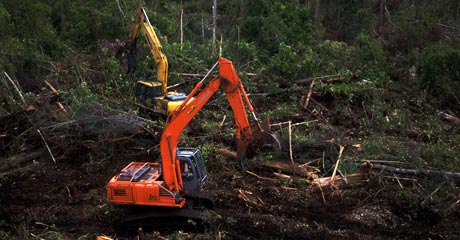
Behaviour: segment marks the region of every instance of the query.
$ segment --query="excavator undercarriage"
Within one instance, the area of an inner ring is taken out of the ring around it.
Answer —
[[[123,209],[124,215],[116,226],[117,232],[120,236],[136,235],[141,227],[143,231],[149,232],[152,231],[157,231],[162,233],[166,233],[178,231],[201,232],[205,231],[208,227],[211,221],[211,211],[214,207],[214,198],[203,191],[195,196],[188,196],[186,204],[181,208],[168,208],[162,207],[140,206],[136,205]]]

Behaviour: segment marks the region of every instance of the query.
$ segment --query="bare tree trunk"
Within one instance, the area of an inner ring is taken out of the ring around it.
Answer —
[[[125,16],[121,8],[119,0],[115,0],[117,4],[119,10],[123,18],[125,18]]]
[[[212,55],[215,56],[216,54],[216,27],[217,9],[217,0],[213,0],[213,28],[212,45]]]
[[[155,1],[153,5],[154,5],[154,8],[152,9],[158,9],[160,2],[160,0],[156,1]]]
[[[237,29],[237,47],[238,45],[237,50],[237,59],[239,59],[240,41],[240,28],[238,24]],[[240,67],[240,61],[238,61],[238,70]]]
[[[457,4],[456,18],[457,24],[460,18],[459,17],[460,13],[459,15],[460,11],[460,4],[458,1]]]
[[[337,28],[336,30],[338,34],[340,31],[340,24],[341,18],[340,13],[341,1],[339,0],[337,0]]]
[[[320,29],[319,11],[320,9],[320,0],[316,0],[315,3],[315,10],[314,14],[315,28],[316,32],[319,33]]]
[[[180,45],[181,43],[180,49],[182,52],[183,44],[183,15],[184,11],[183,9],[182,2],[181,0],[180,9],[181,7],[180,23]]]
[[[380,26],[383,26],[384,24],[385,14],[386,0],[380,0],[380,16],[379,18],[380,22]]]
[[[205,38],[205,29],[204,18],[204,14],[203,12],[201,17],[202,33],[202,41],[204,44]]]

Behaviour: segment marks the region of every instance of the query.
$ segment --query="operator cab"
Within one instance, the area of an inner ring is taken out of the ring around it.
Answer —
[[[177,158],[180,162],[180,168],[182,176],[184,187],[189,193],[197,192],[205,185],[207,178],[207,172],[202,155],[201,151],[197,148],[178,148],[176,154]]]
[[[186,99],[187,95],[184,93],[173,92],[169,92],[164,95],[163,92],[163,84],[159,81],[154,80],[150,78],[146,80],[140,80],[137,82],[134,94],[135,98],[135,103],[154,112],[159,112],[167,115],[176,108]]]
[[[141,80],[137,82],[135,90],[135,97],[138,103],[145,104],[146,106],[147,102],[153,103],[153,98],[157,97],[161,97],[163,95],[162,90],[163,92],[163,87],[161,82],[157,81],[150,81],[148,80],[146,81]]]

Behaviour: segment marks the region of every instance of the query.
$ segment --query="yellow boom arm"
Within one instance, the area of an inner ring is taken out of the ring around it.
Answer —
[[[135,22],[132,26],[130,31],[128,43],[127,44],[129,49],[136,44],[139,35],[142,30],[147,41],[155,62],[157,66],[156,73],[157,71],[157,80],[162,83],[163,87],[163,96],[167,93],[168,67],[168,61],[166,55],[164,54],[162,46],[155,32],[143,7],[140,7],[137,9]]]

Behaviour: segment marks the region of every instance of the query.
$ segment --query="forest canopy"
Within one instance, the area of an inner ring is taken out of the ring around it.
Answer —
[[[317,76],[334,71],[358,71],[352,67],[365,65],[365,74],[377,74],[379,78],[387,74],[394,78],[400,78],[402,69],[421,66],[424,48],[436,44],[442,44],[447,47],[458,48],[459,3],[455,1],[395,1],[371,0],[338,2],[309,0],[305,1],[284,1],[262,0],[240,1],[217,1],[217,12],[216,27],[212,25],[212,1],[84,1],[22,1],[2,0],[0,4],[2,47],[0,55],[0,67],[19,78],[33,78],[50,73],[50,62],[63,62],[72,51],[86,53],[99,48],[102,40],[113,42],[117,39],[126,39],[129,28],[134,18],[134,9],[139,6],[145,6],[156,30],[161,37],[171,61],[171,68],[178,72],[189,67],[199,68],[201,61],[208,61],[216,57],[211,54],[212,29],[215,27],[218,42],[222,38],[223,54],[239,64],[258,69],[248,69],[249,71],[266,69],[271,73],[287,79]],[[180,22],[182,9],[183,42],[180,42]],[[176,44],[182,44],[178,50]]]

